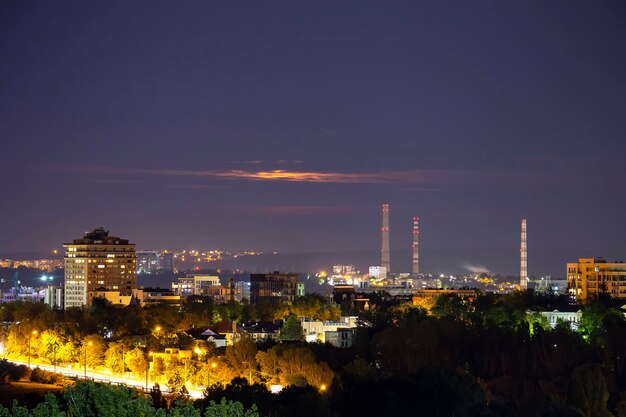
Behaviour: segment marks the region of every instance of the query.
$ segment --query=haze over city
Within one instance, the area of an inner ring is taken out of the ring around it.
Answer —
[[[410,249],[410,217],[418,214],[422,220],[422,249],[440,254],[434,268],[462,269],[463,263],[479,264],[498,273],[516,273],[520,217],[529,218],[530,274],[561,273],[567,258],[599,255],[619,257],[626,251],[624,205],[626,110],[624,4],[615,1],[603,6],[584,2],[517,3],[472,2],[456,5],[433,2],[322,2],[274,7],[258,3],[187,2],[179,5],[159,1],[146,4],[63,2],[5,2],[0,10],[0,74],[3,81],[0,101],[1,173],[3,180],[0,253],[46,252],[100,225],[146,248],[214,248],[287,253],[348,252],[374,253],[379,250],[380,203],[391,203],[391,247],[397,251]],[[503,253],[511,253],[511,262],[501,263]]]

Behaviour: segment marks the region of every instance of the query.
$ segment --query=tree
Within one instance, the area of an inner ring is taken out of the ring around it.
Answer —
[[[147,364],[144,351],[138,348],[136,348],[125,353],[125,357],[124,357],[127,368],[128,367],[135,377],[139,378],[143,378],[147,369]]]
[[[252,373],[257,367],[256,358],[257,348],[251,336],[245,333],[240,333],[240,340],[233,345],[226,348],[226,352],[224,358],[227,365],[237,372],[238,375],[248,378],[249,382],[252,383]]]
[[[226,398],[222,398],[219,404],[211,400],[204,415],[206,417],[258,417],[259,414],[255,405],[254,405],[249,409],[245,410],[243,404],[239,402],[227,401]]]
[[[114,342],[110,343],[108,348],[105,354],[105,366],[113,372],[113,373],[120,374],[124,373],[126,369],[125,358],[125,353],[132,350],[130,343],[125,342]]]
[[[609,393],[607,389],[606,381],[601,369],[598,367],[592,367],[585,366],[575,368],[572,372],[570,387],[569,398],[570,404],[580,410],[585,417],[609,417],[613,414],[607,409],[607,402],[609,397]]]
[[[312,351],[306,347],[293,345],[278,345],[271,348],[266,352],[258,352],[257,359],[261,369],[261,373],[266,376],[268,384],[277,383],[287,386],[292,385],[301,386],[310,385],[319,389],[324,386],[329,387],[333,378],[333,372],[325,362],[318,363]]]
[[[150,397],[142,396],[136,396],[134,390],[125,387],[102,384],[96,384],[90,381],[79,381],[73,386],[68,387],[64,397],[67,403],[68,415],[73,416],[105,416],[128,417],[140,416],[153,417],[165,417],[164,410],[155,410],[150,401]]]
[[[84,362],[86,357],[87,367],[94,368],[103,364],[104,364],[105,357],[105,353],[107,349],[107,345],[102,336],[93,334],[84,338],[81,348],[80,354],[78,358],[81,366],[85,366]]]
[[[302,327],[301,323],[294,314],[290,314],[287,318],[284,323],[283,327],[280,334],[280,340],[285,341],[302,341],[305,339],[304,335],[304,331]]]

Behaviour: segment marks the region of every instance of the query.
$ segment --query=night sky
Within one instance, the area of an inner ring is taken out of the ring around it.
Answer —
[[[626,4],[622,1],[464,1],[304,1],[300,2],[160,1],[12,1],[0,3],[0,139],[1,143],[0,254],[50,250],[100,225],[144,248],[214,248],[298,252],[379,249],[380,203],[391,203],[392,247],[409,248],[411,216],[420,215],[424,249],[518,248],[520,217],[527,217],[531,249],[568,249],[573,256],[620,254],[626,261]]]

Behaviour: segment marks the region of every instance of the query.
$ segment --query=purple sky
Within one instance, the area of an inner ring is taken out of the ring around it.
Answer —
[[[316,1],[304,2],[152,1],[4,1],[0,6],[0,132],[1,146],[0,253],[48,250],[99,225],[146,248],[210,248],[275,250],[283,252],[378,249],[381,202],[391,203],[392,247],[410,247],[410,216],[421,216],[423,248],[518,247],[520,216],[528,217],[529,243],[533,248],[556,248],[626,255],[626,4],[622,1],[476,1],[458,2]]]

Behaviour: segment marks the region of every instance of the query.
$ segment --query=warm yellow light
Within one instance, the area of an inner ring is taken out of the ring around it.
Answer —
[[[202,351],[200,348],[196,347],[194,350],[195,353],[199,355],[203,352]]]
[[[90,340],[88,343],[89,346],[92,346],[93,344],[92,340],[91,342]]]
[[[156,332],[160,332],[162,328],[160,327],[162,326],[156,326],[155,329]]]
[[[152,356],[153,354],[153,353],[151,350],[149,353],[149,356]]]
[[[32,333],[32,334],[36,336],[38,334],[37,330],[33,330]]]
[[[218,367],[217,366],[217,363],[213,362],[212,364],[211,362],[211,367],[214,368]]]
[[[324,384],[323,383],[320,387],[320,388],[321,391],[325,391],[327,388],[328,387]]]

